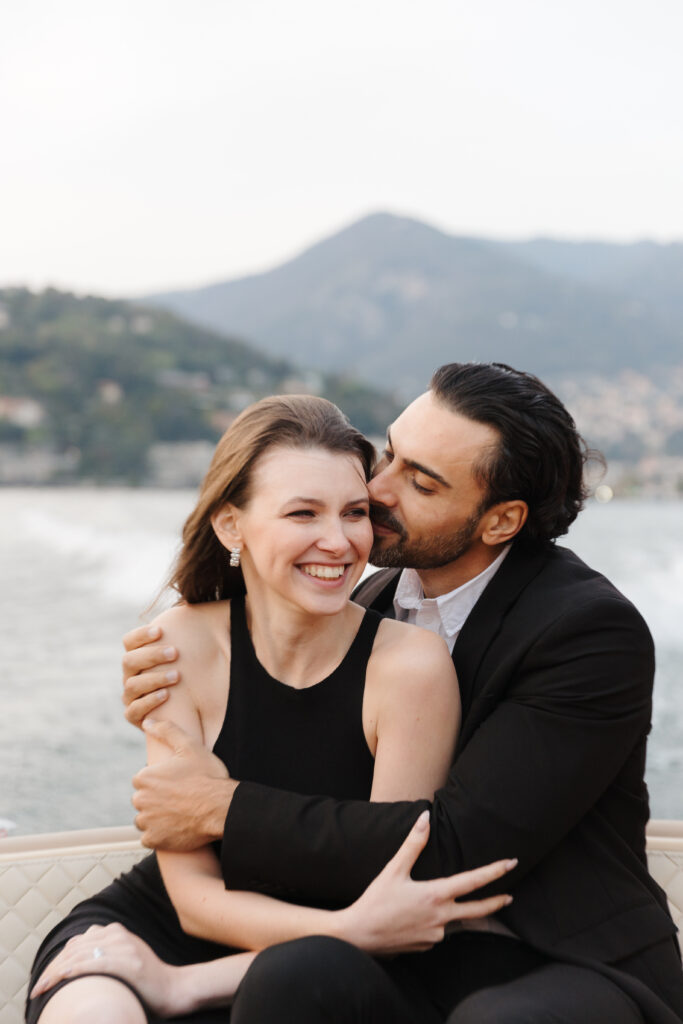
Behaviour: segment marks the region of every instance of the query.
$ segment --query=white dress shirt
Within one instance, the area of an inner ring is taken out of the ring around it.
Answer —
[[[413,569],[403,569],[394,596],[394,610],[397,619],[431,630],[445,639],[451,653],[458,635],[471,611],[487,585],[500,567],[510,548],[508,544],[492,563],[482,572],[464,584],[445,594],[434,598],[426,598],[417,571]]]

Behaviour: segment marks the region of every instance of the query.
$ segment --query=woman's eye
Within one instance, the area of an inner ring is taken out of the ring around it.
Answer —
[[[291,512],[287,514],[287,518],[312,518],[315,514],[313,510],[309,509],[300,509]]]
[[[381,460],[390,463],[394,457],[393,452],[385,448],[381,454]]]
[[[351,509],[347,514],[352,518],[360,519],[365,518],[369,515],[368,509],[362,507],[358,507],[360,508]]]

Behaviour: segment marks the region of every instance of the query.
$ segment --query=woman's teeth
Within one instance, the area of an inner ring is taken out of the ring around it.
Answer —
[[[323,579],[336,579],[341,577],[345,571],[346,566],[310,565],[304,565],[300,567],[305,574]]]

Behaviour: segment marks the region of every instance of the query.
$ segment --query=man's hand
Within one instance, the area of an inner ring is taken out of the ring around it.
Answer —
[[[141,832],[143,845],[156,849],[183,851],[192,850],[222,837],[226,817],[237,782],[230,779],[223,762],[172,722],[159,722],[146,718],[143,725],[144,731],[172,749],[172,757],[142,769],[132,780],[136,790],[132,801],[138,813],[134,822]]]
[[[427,842],[429,834],[429,816],[426,810],[419,818],[395,855],[354,904],[338,913],[343,923],[339,936],[376,955],[426,950],[443,940],[447,926],[453,922],[484,917],[495,913],[511,903],[512,896],[501,895],[475,900],[456,902],[459,898],[493,882],[515,867],[517,860],[505,860],[443,878],[427,881],[413,881],[410,872]]]
[[[167,699],[168,687],[179,682],[180,674],[175,667],[168,667],[168,663],[173,661],[178,657],[175,648],[158,643],[162,637],[162,629],[156,625],[135,628],[124,636],[123,642],[126,652],[122,660],[123,678],[123,702],[125,706],[125,716],[130,723],[140,728],[145,717]]]

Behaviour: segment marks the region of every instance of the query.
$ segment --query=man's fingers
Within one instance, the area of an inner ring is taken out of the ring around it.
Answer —
[[[155,624],[145,626],[137,627],[124,635],[123,640],[123,645],[126,651],[132,651],[142,647],[160,638],[162,634],[161,626]]]
[[[177,667],[169,667],[146,671],[127,678],[124,682],[122,699],[124,704],[128,704],[161,688],[177,683],[181,677]]]
[[[148,714],[165,702],[168,698],[168,692],[165,688],[155,691],[147,696],[138,698],[133,702],[127,705],[125,709],[124,714],[129,723],[142,729],[142,722]]]
[[[408,875],[426,844],[429,836],[430,824],[429,811],[425,810],[420,815],[396,853],[387,864],[387,868],[392,868],[403,874]]]
[[[173,721],[158,721],[148,716],[141,725],[144,731],[170,748],[174,754],[179,755],[193,748],[197,745],[195,740],[183,729]]]
[[[134,821],[135,826],[141,834],[140,837],[140,841],[143,846],[150,849],[156,849],[153,833],[145,827],[145,824],[140,815],[137,815]]]
[[[488,865],[468,871],[460,873],[443,880],[446,894],[453,899],[471,892],[489,884],[505,875],[517,865],[517,859],[510,859],[498,861]]]
[[[126,653],[122,659],[123,672],[125,677],[135,676],[149,669],[153,669],[175,660],[177,656],[177,650],[170,645],[150,644],[146,646]]]

